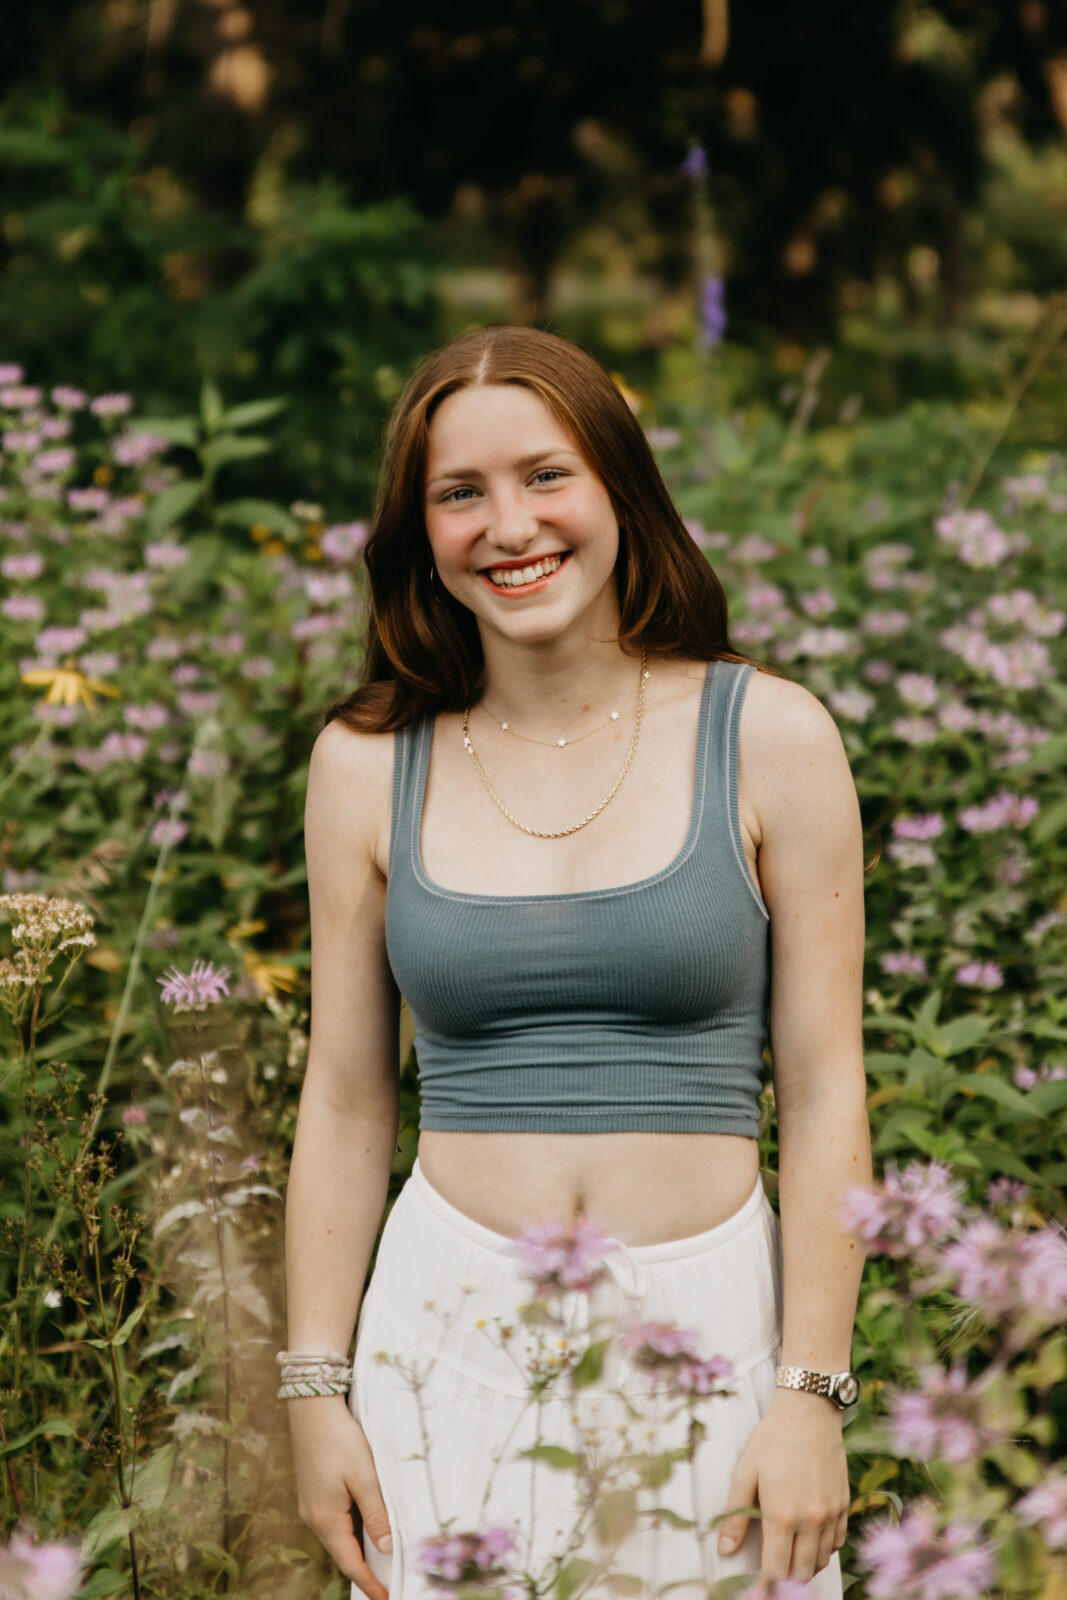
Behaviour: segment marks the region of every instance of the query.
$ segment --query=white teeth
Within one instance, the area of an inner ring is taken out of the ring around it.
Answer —
[[[562,557],[553,557],[523,568],[489,569],[489,576],[494,585],[501,587],[512,587],[531,583],[542,577],[550,575],[559,569],[562,564]]]

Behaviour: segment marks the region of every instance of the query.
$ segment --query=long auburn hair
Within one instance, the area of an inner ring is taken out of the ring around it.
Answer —
[[[371,529],[363,551],[370,589],[360,685],[324,711],[324,723],[337,718],[357,732],[388,732],[436,710],[459,710],[478,701],[483,690],[484,660],[475,616],[438,583],[431,585],[431,562],[422,506],[430,421],[444,397],[472,385],[519,385],[536,393],[569,433],[607,490],[620,526],[620,543],[616,574],[621,622],[618,642],[625,653],[694,660],[734,659],[783,677],[775,668],[736,651],[729,639],[726,596],[720,580],[697,548],[666,488],[645,433],[611,377],[586,350],[563,336],[530,327],[492,323],[455,336],[425,358],[410,377],[388,420]]]

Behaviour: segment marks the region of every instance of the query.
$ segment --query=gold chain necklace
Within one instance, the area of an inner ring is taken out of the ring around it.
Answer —
[[[645,686],[649,676],[646,651],[643,646],[641,657],[641,672],[639,680],[637,708],[634,732],[630,747],[618,776],[608,793],[596,808],[580,821],[564,829],[548,831],[534,829],[518,820],[508,809],[496,791],[478,758],[469,735],[470,707],[465,709],[463,717],[463,741],[481,779],[497,807],[511,823],[529,835],[541,838],[560,838],[574,833],[596,818],[615,795],[626,775],[636,749],[643,719],[645,699]]]
[[[481,707],[502,731],[522,740],[551,748],[564,748],[586,739],[619,719],[622,710],[629,702],[633,694],[632,688],[619,708],[611,711],[608,719],[585,733],[571,738],[559,738],[555,740],[545,741],[521,734],[514,729],[509,721],[500,721],[486,706]]]

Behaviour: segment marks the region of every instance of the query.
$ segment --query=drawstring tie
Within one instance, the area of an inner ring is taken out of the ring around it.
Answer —
[[[605,1279],[598,1280],[589,1291],[575,1289],[563,1291],[560,1296],[560,1308],[567,1336],[572,1339],[589,1336],[593,1313],[612,1318],[610,1327],[605,1321],[599,1336],[615,1335],[642,1310],[649,1285],[648,1273],[634,1258],[622,1241],[612,1239],[613,1248],[607,1250],[603,1258],[603,1265],[614,1286],[615,1305],[602,1306],[602,1291],[608,1286]],[[624,1372],[630,1369],[629,1359],[622,1355],[615,1380],[621,1384]]]

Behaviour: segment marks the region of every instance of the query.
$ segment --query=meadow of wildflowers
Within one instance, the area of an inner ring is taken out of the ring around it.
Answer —
[[[352,682],[363,597],[361,508],[334,522],[310,501],[285,506],[227,494],[227,467],[269,452],[277,399],[231,407],[206,383],[196,417],[139,417],[134,396],[42,388],[12,364],[0,365],[0,738],[0,1160],[3,1166],[0,1350],[0,1596],[348,1596],[297,1516],[273,1353],[284,1344],[281,1206],[307,1040],[309,951],[301,829],[306,762],[322,708]],[[861,796],[867,863],[866,1041],[877,1186],[845,1196],[841,1218],[869,1251],[852,1355],[865,1395],[845,1428],[855,1500],[842,1566],[851,1597],[1063,1599],[1067,1592],[1067,758],[1067,470],[1056,450],[1027,438],[1025,406],[995,454],[984,450],[990,416],[928,403],[871,424],[854,415],[812,432],[810,373],[786,404],[707,419],[679,404],[648,427],[692,535],[724,580],[735,642],[804,682],[836,716]],[[417,1557],[424,1578],[447,1596],[596,1593],[595,1576],[573,1560],[539,1590],[522,1571],[506,1529],[446,1527]],[[694,1331],[640,1322],[619,1331],[621,1351],[704,1426],[730,1374]],[[534,1323],[555,1293],[593,1290],[601,1242],[552,1229],[525,1240]],[[418,1091],[406,1062],[394,1194],[415,1155]],[[631,1489],[616,1476],[589,1513],[608,1536],[636,1514]],[[559,1366],[553,1382],[601,1382],[604,1337]],[[769,1075],[759,1140],[772,1199],[777,1136]],[[555,1471],[581,1472],[581,1456],[548,1439],[541,1459]],[[704,342],[722,336],[722,295],[706,288]],[[649,1489],[686,1459],[630,1465]],[[764,1600],[798,1600],[803,1586],[781,1582]],[[636,1593],[614,1572],[609,1592]]]

